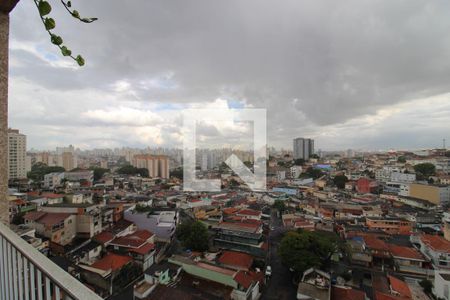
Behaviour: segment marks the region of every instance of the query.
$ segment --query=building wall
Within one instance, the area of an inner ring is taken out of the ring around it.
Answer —
[[[440,196],[440,189],[439,187],[430,185],[418,184],[414,183],[410,185],[409,194],[409,196],[416,198],[417,198],[428,201],[436,205],[439,205],[441,201]]]
[[[26,178],[26,136],[20,133],[19,134],[19,130],[9,129],[8,132],[8,179],[15,179]]]
[[[444,278],[444,276],[450,276],[450,272],[436,272],[434,282],[434,292],[436,296],[440,299],[442,298],[448,300],[450,300],[450,280]]]
[[[307,160],[313,153],[314,155],[314,140],[310,139],[301,138],[297,138],[293,140],[293,153],[294,159],[303,159]]]

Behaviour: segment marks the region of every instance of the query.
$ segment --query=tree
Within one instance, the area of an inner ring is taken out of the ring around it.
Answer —
[[[94,172],[94,181],[97,181],[101,179],[104,175],[106,173],[110,172],[110,170],[105,168],[97,167],[92,167],[88,169],[95,171]]]
[[[286,206],[284,201],[282,200],[275,200],[275,201],[272,207],[276,209],[281,213],[286,210]]]
[[[36,182],[44,180],[44,176],[51,173],[56,172],[65,172],[65,168],[58,166],[48,166],[44,163],[40,162],[33,165],[30,172],[28,172],[27,177],[32,180]]]
[[[406,163],[406,157],[404,156],[399,156],[397,160],[397,162],[402,163]]]
[[[424,179],[426,179],[431,176],[435,174],[436,168],[434,164],[430,163],[422,163],[414,166],[414,169],[417,174],[418,172],[418,177]]]
[[[317,159],[321,158],[318,156],[320,155],[314,154],[310,155],[310,158]]]
[[[294,165],[301,166],[305,165],[305,160],[301,158],[297,159],[294,160]]]
[[[316,169],[312,167],[309,167],[306,171],[306,173],[308,176],[314,178],[312,179],[317,179],[323,176],[324,174],[320,169]]]
[[[206,226],[202,222],[198,221],[188,221],[180,224],[177,228],[176,232],[177,236],[182,242],[183,246],[191,250],[198,251],[202,252],[208,250],[208,231]]]
[[[321,232],[314,232],[298,230],[299,231],[291,231],[286,234],[281,241],[278,253],[280,256],[283,264],[292,268],[297,272],[301,273],[311,267],[328,268],[332,255],[342,249],[341,244],[337,236],[333,234],[329,234]]]
[[[334,184],[339,188],[341,189],[345,188],[345,183],[348,182],[348,178],[344,175],[336,175],[333,180]]]
[[[149,174],[148,169],[144,168],[137,168],[131,165],[125,165],[117,170],[116,172],[117,174],[132,175],[139,175],[142,177],[149,177]]]

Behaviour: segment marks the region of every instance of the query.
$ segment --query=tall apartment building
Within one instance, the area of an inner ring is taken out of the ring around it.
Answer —
[[[149,177],[158,177],[167,179],[170,176],[169,171],[169,156],[157,155],[141,154],[139,155],[135,155],[132,160],[132,165],[137,168],[146,168],[149,173]]]
[[[17,179],[26,178],[27,174],[26,173],[26,135],[20,133],[19,130],[13,129],[8,129],[8,179]]]
[[[309,159],[312,154],[314,154],[314,140],[312,139],[301,138],[297,138],[293,140],[293,153],[294,159],[305,159],[305,160]]]

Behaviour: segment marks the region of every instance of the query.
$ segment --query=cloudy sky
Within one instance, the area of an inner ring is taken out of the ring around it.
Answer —
[[[133,146],[180,146],[182,141],[181,126],[181,112],[187,108],[267,108],[268,144],[278,147],[290,147],[294,137],[308,137],[316,139],[316,147],[324,150],[353,148],[357,149],[422,148],[441,146],[443,137],[450,141],[450,1],[411,0],[385,1],[348,0],[344,1],[304,0],[137,0],[129,1],[107,0],[73,0],[73,5],[82,15],[99,17],[99,21],[92,24],[79,23],[64,12],[58,1],[52,1],[54,8],[52,14],[57,24],[56,33],[60,34],[75,54],[82,53],[88,63],[82,68],[59,55],[58,49],[51,45],[31,0],[21,0],[11,17],[10,68],[10,125],[27,134],[29,147],[44,149],[70,144],[83,148]]]

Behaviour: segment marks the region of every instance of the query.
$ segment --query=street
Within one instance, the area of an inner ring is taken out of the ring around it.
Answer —
[[[269,232],[269,243],[270,255],[268,265],[272,266],[272,275],[269,279],[263,293],[262,300],[280,299],[296,299],[297,287],[293,284],[291,273],[288,268],[281,264],[281,260],[277,254],[277,249],[284,232],[284,228],[281,221],[276,215],[276,211],[272,211],[271,216],[271,225],[275,228]]]

